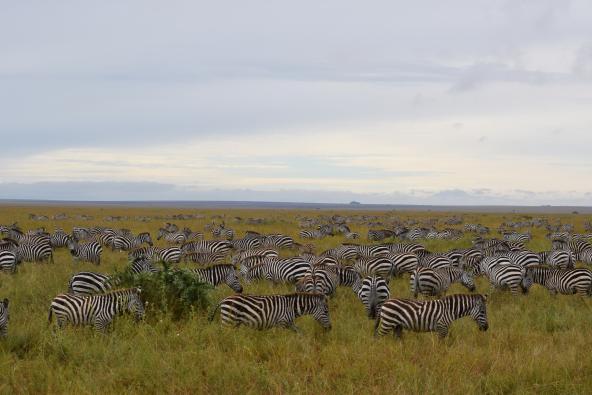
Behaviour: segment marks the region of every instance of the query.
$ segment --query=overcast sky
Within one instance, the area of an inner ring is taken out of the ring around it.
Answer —
[[[198,199],[345,202],[354,199],[367,203],[526,204],[592,204],[592,4],[589,0],[343,1],[50,1],[0,1],[0,198],[79,199]]]

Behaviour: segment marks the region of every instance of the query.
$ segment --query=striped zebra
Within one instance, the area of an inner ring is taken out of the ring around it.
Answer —
[[[190,262],[202,265],[205,265],[219,263],[223,263],[227,257],[223,254],[219,253],[182,253],[183,262]]]
[[[419,332],[437,332],[440,338],[446,337],[452,322],[466,316],[471,316],[477,323],[479,330],[486,331],[488,327],[486,304],[486,296],[478,294],[469,295],[465,294],[455,294],[436,300],[430,300],[388,299],[381,307],[375,326],[375,336],[382,336],[392,331],[396,337],[401,338],[403,329]]]
[[[115,316],[125,312],[133,313],[137,322],[144,317],[144,306],[140,298],[141,291],[140,288],[128,288],[114,291],[104,294],[85,296],[77,296],[69,294],[62,294],[57,296],[52,300],[49,312],[48,320],[50,324],[55,313],[57,322],[59,328],[63,328],[68,322],[75,326],[88,325],[92,325],[98,331],[105,332]]]
[[[274,260],[256,265],[249,269],[244,276],[245,281],[248,283],[256,279],[266,279],[276,283],[284,282],[295,283],[313,270],[309,262],[297,257],[295,258],[289,258],[278,260]]]
[[[264,237],[262,243],[262,247],[270,248],[274,248],[287,249],[293,248],[294,244],[294,240],[292,237],[280,234],[272,234]]]
[[[358,297],[365,307],[368,317],[375,320],[377,313],[384,302],[390,298],[390,291],[386,280],[379,276],[374,275],[365,277],[361,282],[361,286],[357,293]]]
[[[182,255],[182,251],[180,247],[173,246],[173,247],[158,248],[154,248],[152,253],[149,257],[151,261],[155,263],[158,262],[163,262],[171,264],[175,264],[180,263]]]
[[[583,268],[573,269],[562,269],[542,267],[533,267],[527,269],[526,275],[523,281],[523,287],[527,290],[531,287],[533,283],[539,284],[545,287],[553,294],[559,293],[564,294],[577,294],[581,296],[592,296],[592,272],[588,269]]]
[[[204,234],[200,232],[194,232],[190,229],[186,227],[183,230],[187,242],[204,240]]]
[[[374,229],[372,229],[368,231],[367,235],[367,239],[370,241],[381,241],[390,237],[394,237],[396,236],[394,231],[385,229],[379,229],[381,230]]]
[[[395,268],[394,273],[398,276],[404,273],[411,273],[416,269],[419,264],[419,259],[416,254],[410,253],[402,253],[394,252],[396,253],[391,253],[385,257],[393,262],[394,268]]]
[[[68,243],[68,248],[70,253],[74,259],[84,262],[89,262],[99,266],[101,258],[102,250],[102,246],[97,242],[90,242],[82,244],[78,244],[77,240],[70,240]]]
[[[151,274],[159,272],[159,269],[155,267],[152,261],[146,258],[136,258],[129,264],[128,269],[132,274],[137,274],[146,273]]]
[[[220,253],[225,254],[229,253],[232,248],[232,244],[228,241],[210,241],[203,240],[199,241],[195,241],[186,243],[181,246],[182,253]]]
[[[339,283],[339,275],[333,266],[321,265],[313,267],[311,272],[297,281],[295,288],[296,292],[321,293],[325,295],[330,296],[334,294]]]
[[[392,260],[384,257],[371,257],[367,258],[361,258],[356,261],[353,267],[354,269],[364,276],[369,275],[379,275],[385,278],[389,279],[396,275],[396,268]]]
[[[360,237],[359,233],[353,232],[347,232],[342,235],[347,239],[351,239],[352,240],[359,239]]]
[[[423,257],[419,259],[419,266],[432,269],[436,269],[448,267],[454,267],[452,260],[448,256],[441,254],[435,253],[437,254],[430,254]]]
[[[67,247],[68,242],[71,240],[71,236],[65,233],[63,229],[61,228],[56,228],[54,232],[50,237],[50,245],[54,248],[58,248]]]
[[[0,301],[0,337],[6,337],[8,333],[8,325],[10,316],[9,315],[9,301],[6,297],[1,303]]]
[[[53,251],[49,242],[45,241],[39,242],[26,242],[19,244],[14,251],[16,253],[18,262],[24,261],[27,262],[47,262],[54,263]]]
[[[16,253],[12,251],[0,251],[0,270],[4,272],[11,273],[15,273],[18,262],[18,258]]]
[[[136,248],[145,243],[152,247],[153,243],[150,234],[147,232],[143,232],[134,237],[132,236],[125,236],[119,235],[113,238],[112,251],[119,250],[128,251],[132,249]]]
[[[269,329],[276,326],[299,332],[299,328],[295,324],[295,319],[303,315],[312,315],[317,322],[325,329],[331,329],[327,296],[320,294],[297,293],[286,295],[268,295],[264,296],[246,295],[232,295],[222,300],[214,309],[210,315],[209,320],[212,321],[217,310],[220,309],[220,315],[222,324],[236,328],[242,325],[258,329]]]
[[[319,230],[301,230],[299,233],[299,237],[303,238],[304,239],[321,239],[327,236],[326,234]]]
[[[223,224],[212,229],[211,233],[214,238],[222,238],[229,241],[233,240],[235,234],[233,230],[228,228],[225,228]]]
[[[16,249],[18,247],[19,243],[15,240],[9,238],[5,238],[5,239],[0,240],[0,251],[12,251]]]
[[[262,242],[260,238],[242,238],[244,239],[239,239],[231,241],[231,243],[234,249],[238,251],[252,250],[261,247]]]
[[[378,257],[382,256],[383,257],[389,254],[389,250],[386,246],[382,245],[355,245],[359,257]],[[346,245],[348,244],[343,244]]]
[[[579,260],[584,263],[587,264],[592,264],[592,249],[582,251],[579,255]],[[569,252],[571,258],[573,258],[573,253]],[[556,251],[559,252],[561,251]]]
[[[172,244],[182,244],[187,241],[187,237],[185,233],[177,231],[173,232],[170,232],[163,228],[159,228],[157,235],[157,240],[164,239],[167,243]]]
[[[357,247],[357,245],[353,244],[343,244],[339,246],[329,250],[327,250],[320,254],[320,256],[329,256],[333,257],[342,262],[356,259],[360,256]]]
[[[250,249],[241,251],[232,257],[231,262],[236,265],[239,264],[246,258],[254,256],[269,257],[273,257],[275,258],[279,256],[278,252],[276,250],[267,248],[259,248],[255,249]]]
[[[526,269],[520,266],[510,263],[508,257],[501,257],[497,258],[484,258],[479,267],[477,274],[484,274],[489,279],[490,283],[493,287],[498,289],[509,288],[512,294],[516,295],[521,288],[524,293],[526,291],[522,284],[522,281],[526,272]]]
[[[507,233],[503,233],[503,239],[507,241],[514,241],[523,242],[525,243],[530,241],[532,237],[530,233],[524,233],[511,232]]]
[[[108,292],[112,289],[113,283],[111,276],[99,273],[86,271],[84,272],[80,272],[72,276],[68,285],[68,293],[79,296],[84,296],[104,293]]]
[[[575,268],[575,259],[574,255],[571,251],[561,250],[553,250],[540,252],[538,254],[541,264],[546,264],[550,266],[562,269]],[[590,255],[592,260],[592,249]],[[584,262],[586,262],[584,259],[580,259]]]
[[[525,268],[533,266],[537,266],[541,264],[541,258],[539,254],[529,251],[512,251],[503,255],[510,259],[511,263],[518,265]]]
[[[428,253],[427,249],[423,245],[416,243],[391,243],[383,245],[388,248],[390,253],[412,253],[420,258]]]
[[[191,271],[199,281],[209,284],[215,287],[223,283],[227,285],[234,291],[241,294],[243,290],[238,277],[234,265],[230,264],[219,264],[204,268],[191,269]]]
[[[334,257],[330,256],[317,256],[313,254],[308,253],[304,253],[299,255],[299,256],[313,265],[313,266],[318,265],[338,265],[340,264],[338,260]]]
[[[419,293],[425,296],[435,296],[439,297],[446,292],[453,283],[459,282],[471,292],[475,292],[475,284],[471,274],[459,268],[450,266],[444,268],[434,269],[423,267],[418,267],[411,275],[410,283],[412,293],[416,299]]]

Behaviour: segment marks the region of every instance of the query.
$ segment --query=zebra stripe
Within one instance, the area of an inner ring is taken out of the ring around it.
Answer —
[[[68,286],[68,293],[79,296],[83,296],[97,294],[106,293],[112,289],[112,280],[110,276],[104,274],[92,272],[79,272],[71,277]]]
[[[41,262],[48,261],[54,263],[53,255],[53,251],[49,242],[43,241],[41,242],[26,242],[19,244],[14,251],[17,256],[17,261],[36,262]]]
[[[279,260],[272,260],[256,265],[249,269],[244,276],[245,281],[249,283],[253,280],[258,279],[266,279],[275,283],[284,282],[295,283],[303,277],[311,272],[312,270],[310,263],[300,258],[296,257]]]
[[[141,244],[146,243],[150,246],[154,245],[153,244],[150,234],[147,232],[143,232],[134,237],[127,235],[119,235],[113,238],[112,250],[119,250],[128,251],[135,248],[139,247]]]
[[[507,257],[500,257],[498,258],[485,258],[480,265],[480,272],[484,274],[489,280],[492,286],[499,289],[509,288],[512,294],[517,295],[520,288],[524,293],[526,290],[521,283],[526,272],[526,269],[520,266],[511,263]]]
[[[131,288],[114,291],[104,294],[85,296],[77,296],[69,294],[62,294],[57,296],[52,300],[49,312],[48,320],[51,324],[53,314],[55,314],[57,322],[59,328],[63,328],[68,322],[75,326],[84,325],[93,325],[96,330],[104,332],[115,316],[124,312],[128,312],[133,313],[137,322],[144,317],[144,306],[140,298],[141,289],[137,288]]]
[[[416,254],[410,253],[397,253],[391,253],[386,257],[392,261],[395,268],[395,274],[398,276],[404,273],[410,273],[414,271],[419,264],[419,259]]]
[[[233,290],[238,293],[242,293],[243,289],[238,278],[234,265],[230,264],[219,264],[204,268],[200,268],[191,270],[199,280],[215,287],[223,283],[229,286]]]
[[[313,266],[311,273],[301,278],[296,284],[296,292],[321,293],[325,295],[330,296],[334,294],[337,286],[339,283],[339,277],[336,270],[334,270],[334,266],[321,265],[317,266]]]
[[[390,259],[383,257],[372,257],[370,258],[361,258],[357,260],[353,267],[357,271],[363,276],[370,275],[379,275],[385,278],[389,279],[397,274],[396,269],[394,263]]]
[[[377,313],[384,302],[390,298],[390,292],[387,281],[379,276],[367,276],[362,280],[360,288],[356,294],[365,307],[368,317],[372,319],[376,318]]]
[[[16,267],[18,262],[18,258],[16,253],[11,251],[0,251],[0,268],[3,272],[12,273],[16,272]]]
[[[72,239],[68,244],[68,248],[72,256],[75,260],[79,260],[85,262],[90,262],[99,266],[102,252],[102,246],[97,242],[91,242],[83,244],[78,244],[78,242]]]
[[[1,303],[0,301],[0,337],[6,337],[8,333],[9,313],[9,301],[6,297]]]
[[[137,258],[129,265],[129,271],[134,274],[149,273],[149,274],[156,273],[159,271],[152,263],[151,261],[145,258]]]
[[[475,292],[475,286],[473,278],[470,274],[459,268],[449,266],[449,267],[434,269],[423,267],[418,267],[411,275],[410,283],[412,293],[416,299],[419,293],[425,296],[440,296],[446,292],[452,283],[459,282],[471,292]]]
[[[232,244],[228,241],[210,241],[200,240],[186,243],[182,245],[181,249],[183,253],[218,253],[227,254],[232,248]]]
[[[235,327],[242,325],[258,329],[268,329],[276,326],[289,329],[298,332],[299,328],[295,324],[295,319],[303,315],[312,315],[317,322],[324,328],[331,329],[328,304],[326,296],[319,294],[295,293],[297,294],[260,296],[248,295],[233,295],[222,300],[212,312],[209,319],[213,321],[216,311],[220,309],[221,322],[225,325]]]
[[[583,296],[587,295],[592,296],[592,272],[588,269],[583,268],[573,269],[563,269],[540,267],[533,267],[527,269],[525,277],[523,281],[523,285],[527,290],[531,287],[533,283],[539,284],[547,288],[553,294],[559,293],[564,294],[577,294]]]
[[[455,320],[470,315],[476,322],[481,331],[486,331],[488,327],[486,304],[486,296],[478,294],[473,295],[457,294],[440,299],[423,301],[404,299],[388,299],[381,307],[375,327],[375,336],[382,336],[393,330],[396,337],[401,337],[403,329],[419,332],[436,332],[442,338],[447,336],[450,324]]]

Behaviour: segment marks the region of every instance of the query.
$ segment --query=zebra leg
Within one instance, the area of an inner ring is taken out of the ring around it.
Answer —
[[[399,339],[403,338],[402,337],[403,328],[402,325],[396,325],[393,330],[393,334],[395,338]]]
[[[440,321],[437,325],[436,330],[437,331],[439,336],[441,339],[445,338],[448,334],[449,327],[448,329],[448,324],[441,322]]]

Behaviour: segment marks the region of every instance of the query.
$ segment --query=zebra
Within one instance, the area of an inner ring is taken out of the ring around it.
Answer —
[[[592,249],[588,249],[583,251],[579,254],[579,260],[587,264],[592,264]],[[570,253],[570,257],[573,258],[573,253],[569,252]],[[561,251],[556,251],[559,252]]]
[[[522,284],[522,281],[526,272],[526,269],[520,266],[510,263],[508,257],[502,257],[498,258],[493,258],[489,259],[485,258],[478,267],[477,274],[485,274],[494,288],[509,288],[512,294],[517,295],[520,287],[524,293],[526,291]]]
[[[367,234],[367,239],[370,241],[381,241],[387,238],[396,236],[394,231],[385,229],[380,229],[382,230],[369,230]]]
[[[377,312],[383,303],[390,298],[390,292],[387,281],[380,276],[373,275],[365,277],[361,282],[361,286],[356,294],[365,307],[368,317],[372,319],[376,319]]]
[[[358,256],[363,257],[375,257],[384,256],[388,255],[390,251],[386,246],[382,245],[356,245],[356,249],[358,253]],[[348,244],[343,244],[346,245]]]
[[[0,337],[6,337],[8,333],[8,325],[10,316],[9,315],[9,301],[6,297],[1,303],[0,301]]]
[[[0,251],[12,251],[16,249],[18,247],[19,243],[15,240],[9,238],[5,238],[1,240],[0,241]]]
[[[112,321],[115,316],[123,312],[129,312],[135,315],[136,322],[144,318],[144,306],[140,298],[141,288],[130,288],[126,289],[117,290],[104,294],[85,296],[77,296],[69,294],[60,294],[53,299],[50,306],[48,318],[50,324],[54,313],[56,315],[57,323],[60,329],[64,327],[68,322],[75,326],[84,325],[92,325],[98,332],[105,332],[107,327]]]
[[[18,259],[16,253],[12,251],[0,251],[0,268],[3,272],[14,273],[16,272],[16,267],[18,263]]]
[[[504,233],[503,236],[504,240],[508,241],[529,242],[532,238],[530,233],[523,233],[511,232],[509,233]]]
[[[183,253],[218,253],[227,254],[232,248],[232,244],[228,241],[210,241],[200,240],[186,243],[182,245],[181,249]]]
[[[330,256],[335,258],[341,261],[347,261],[356,259],[360,256],[357,247],[357,245],[353,244],[342,244],[342,245],[329,250],[327,250],[320,254],[320,256]]]
[[[79,296],[84,296],[109,292],[114,285],[112,277],[104,274],[93,272],[86,272],[80,272],[72,276],[68,284],[68,293]]]
[[[337,286],[339,283],[339,276],[333,266],[320,265],[312,268],[311,273],[298,280],[296,284],[296,292],[321,293],[325,295],[330,296],[334,294]]]
[[[98,266],[100,263],[102,251],[102,246],[97,242],[91,242],[82,244],[78,244],[77,240],[70,240],[68,243],[68,248],[72,256],[75,260],[79,260],[85,262],[90,262]]]
[[[419,259],[416,254],[410,253],[400,253],[391,253],[385,257],[392,261],[395,269],[394,273],[398,276],[404,273],[410,273],[414,271],[419,264]]]
[[[175,264],[181,261],[182,252],[180,247],[167,247],[165,248],[154,248],[153,252],[149,257],[152,262],[158,262],[173,263]]]
[[[575,264],[575,259],[574,255],[571,251],[559,250],[553,250],[540,252],[538,254],[541,264],[545,264],[562,269],[574,268]],[[580,256],[582,261],[586,262],[582,256]]]
[[[300,255],[303,259],[307,261],[313,265],[338,265],[340,264],[338,260],[334,257],[330,256],[317,256],[313,254],[305,253]]]
[[[238,278],[234,265],[230,264],[219,264],[204,268],[192,269],[191,271],[197,278],[199,280],[215,287],[220,284],[223,283],[227,284],[232,290],[238,293],[242,293],[243,289]]]
[[[544,286],[553,294],[559,293],[564,294],[577,294],[583,296],[592,296],[592,271],[584,268],[572,269],[562,269],[542,267],[532,267],[527,269],[526,275],[523,281],[523,287],[527,290],[531,287],[533,283],[539,284]]]
[[[249,269],[244,276],[245,281],[249,283],[255,279],[265,279],[270,280],[275,283],[284,282],[296,283],[301,278],[310,273],[313,270],[309,262],[297,257],[266,262],[256,265]]]
[[[486,303],[487,297],[480,294],[455,294],[436,300],[427,300],[423,301],[404,299],[389,299],[382,305],[375,324],[375,336],[382,336],[393,330],[395,337],[401,338],[403,329],[419,332],[437,332],[440,338],[448,336],[449,326],[453,321],[469,315],[477,324],[480,331],[488,331],[488,326]]]
[[[265,236],[262,243],[262,247],[273,248],[283,248],[288,249],[293,247],[295,243],[292,237],[280,234],[274,234]]]
[[[295,319],[303,315],[312,315],[321,326],[327,330],[331,329],[327,296],[320,294],[296,293],[287,295],[268,295],[264,296],[246,295],[233,295],[224,299],[215,307],[210,315],[209,320],[212,321],[217,310],[220,309],[221,322],[225,325],[235,327],[242,325],[262,330],[277,326],[299,332],[299,328],[295,324]]]
[[[71,240],[71,236],[65,233],[63,229],[61,228],[56,228],[54,232],[50,237],[50,244],[52,248],[56,248],[67,247],[68,242]]]
[[[220,253],[182,253],[183,258],[183,262],[188,262],[188,261],[202,265],[217,263],[224,263],[226,256]]]
[[[306,239],[321,239],[327,236],[327,234],[319,230],[302,230],[298,233],[300,237]]]
[[[512,251],[503,255],[510,259],[511,263],[518,265],[525,268],[533,266],[541,265],[541,259],[539,254],[529,251]]]
[[[351,239],[352,240],[359,239],[360,237],[359,233],[353,232],[347,232],[342,235],[347,239]]]
[[[441,268],[450,267],[454,266],[451,259],[445,255],[441,254],[430,254],[423,257],[419,260],[419,266],[420,266],[432,269],[436,269]]]
[[[368,275],[373,274],[382,276],[388,279],[396,275],[396,268],[392,260],[384,257],[372,257],[368,258],[362,258],[356,261],[353,267],[357,271],[362,275]]]
[[[390,253],[411,253],[415,254],[419,258],[420,258],[428,253],[427,249],[423,245],[416,243],[391,243],[383,245],[389,249]]]
[[[234,236],[234,232],[232,229],[226,228],[225,228],[224,224],[222,224],[212,229],[212,236],[215,238],[223,238],[228,241],[233,240]]]
[[[128,270],[133,274],[149,273],[150,274],[156,273],[160,270],[155,267],[151,261],[145,258],[136,258],[129,264]]]
[[[204,239],[204,234],[200,232],[194,232],[190,229],[186,227],[182,230],[185,235],[186,241],[199,241]]]
[[[434,269],[423,267],[418,267],[411,275],[410,283],[412,293],[416,299],[419,293],[425,296],[435,296],[439,297],[446,292],[452,283],[459,282],[471,292],[475,292],[475,286],[473,278],[471,274],[459,268],[449,266],[444,268]]]
[[[157,236],[157,240],[164,238],[165,241],[170,244],[182,244],[186,242],[187,241],[187,237],[185,233],[183,232],[176,231],[174,232],[170,232],[163,228],[159,228]]]
[[[231,262],[234,264],[240,264],[244,259],[252,256],[271,257],[278,257],[279,255],[277,251],[273,249],[265,248],[258,248],[256,249],[250,249],[242,251],[232,257]]]
[[[17,256],[17,261],[36,262],[41,262],[48,261],[54,264],[53,251],[49,242],[42,241],[44,242],[28,242],[22,243],[17,246],[14,251]]]
[[[231,241],[231,243],[234,249],[238,251],[252,250],[261,247],[262,242],[261,239],[257,238],[242,238],[244,239],[240,239]]]
[[[150,234],[147,232],[143,232],[134,237],[119,235],[113,238],[112,250],[121,250],[128,251],[138,247],[144,243],[146,243],[150,246],[154,245],[153,244]]]

